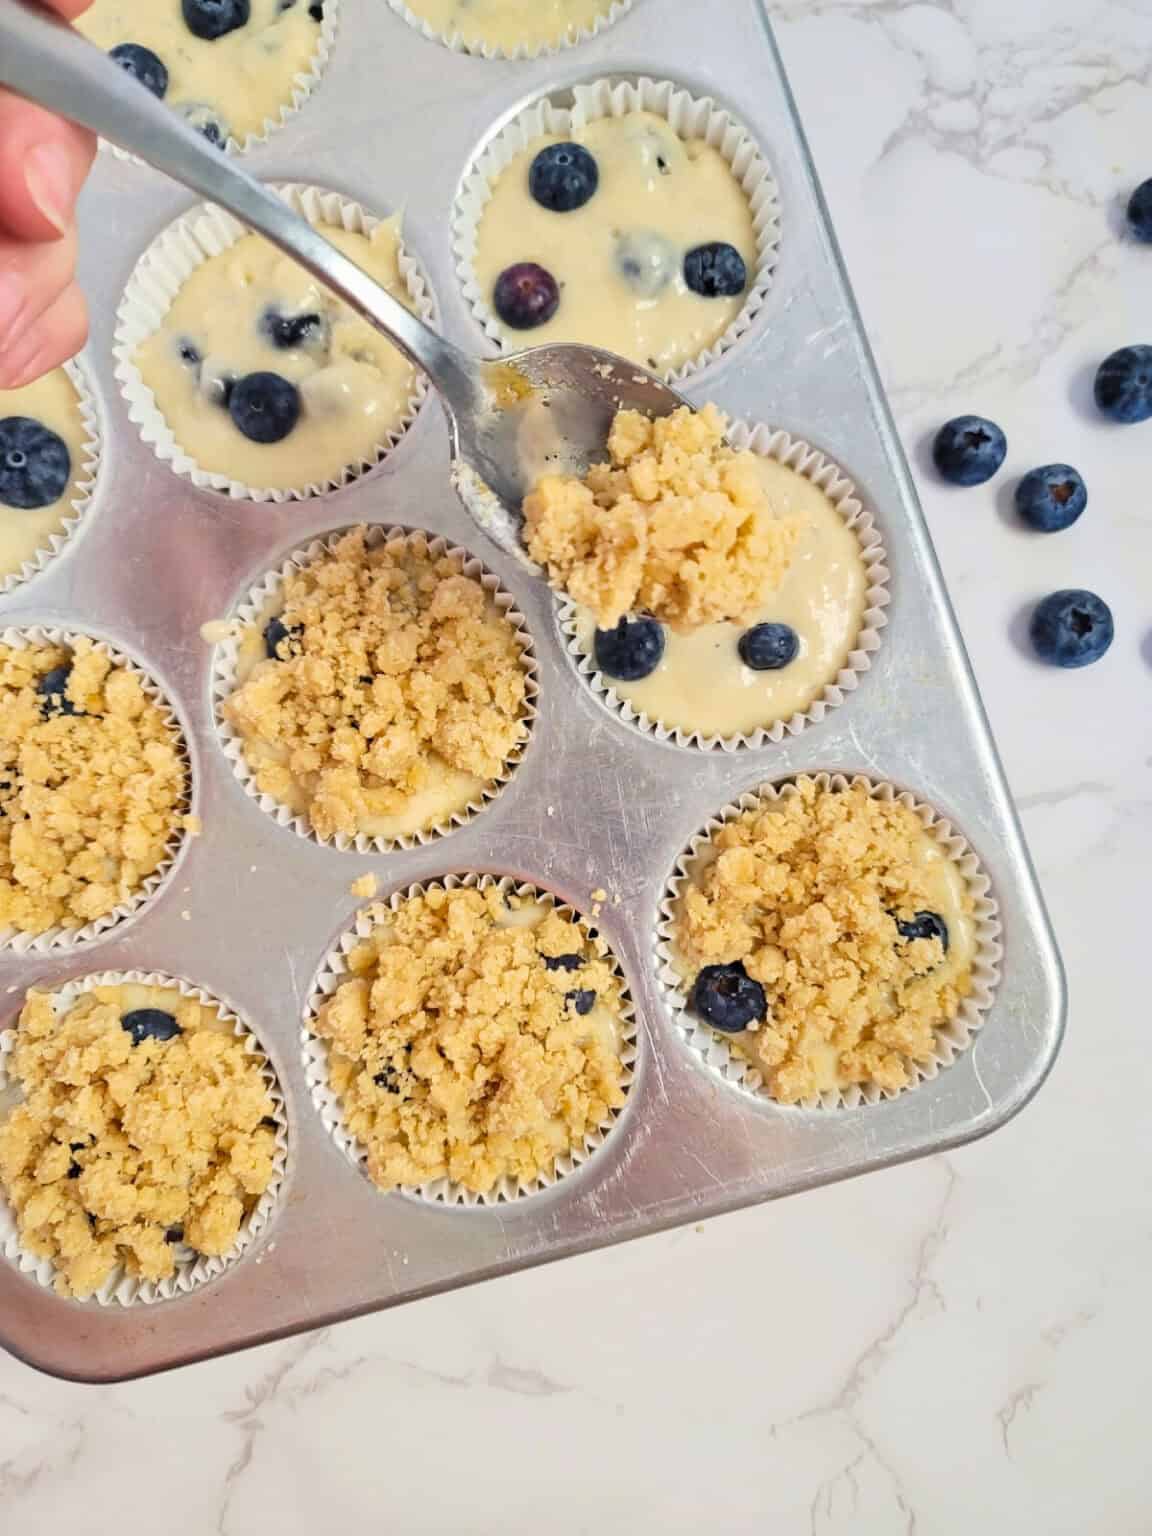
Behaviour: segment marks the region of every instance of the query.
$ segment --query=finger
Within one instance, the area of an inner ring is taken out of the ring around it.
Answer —
[[[17,347],[28,330],[68,286],[74,278],[77,241],[75,226],[61,239],[40,244],[30,244],[0,237],[0,361]]]
[[[21,388],[77,354],[86,343],[88,331],[87,305],[77,284],[71,284],[42,315],[11,355],[0,360],[0,390]]]
[[[88,9],[93,0],[46,0],[46,5],[69,21]]]
[[[61,237],[70,227],[78,195],[95,154],[95,140],[90,133],[8,93],[0,91],[0,229],[17,238],[32,241],[47,241]]]

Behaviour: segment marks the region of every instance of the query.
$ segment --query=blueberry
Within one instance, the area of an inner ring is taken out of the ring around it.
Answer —
[[[1113,616],[1107,605],[1094,593],[1077,588],[1054,592],[1039,604],[1032,617],[1030,631],[1033,646],[1042,660],[1063,668],[1080,668],[1097,662],[1110,649],[1114,636]]]
[[[1120,424],[1134,424],[1152,418],[1152,345],[1133,345],[1116,351],[1101,364],[1095,379],[1095,399],[1100,412]]]
[[[67,446],[59,436],[34,418],[13,416],[0,419],[0,503],[22,510],[31,510],[45,507],[60,499],[68,485],[71,475],[71,458]]]
[[[262,444],[272,444],[281,441],[291,433],[299,420],[301,405],[299,392],[294,384],[273,372],[260,371],[246,375],[234,384],[228,397],[228,410],[237,429],[251,441]]]
[[[707,966],[698,975],[691,991],[690,1007],[714,1028],[726,1033],[741,1033],[752,1024],[767,1018],[767,1001],[763,986],[748,976],[742,963]]]
[[[168,89],[169,77],[167,68],[160,58],[148,48],[134,43],[123,43],[110,50],[110,57],[157,98],[163,99]]]
[[[622,619],[613,630],[597,629],[594,639],[594,653],[596,664],[605,675],[624,681],[639,681],[651,675],[662,661],[665,648],[665,635],[662,625],[651,619],[630,620]]]
[[[706,298],[731,297],[743,293],[747,285],[747,269],[744,259],[734,247],[724,242],[713,242],[690,249],[684,257],[683,269],[685,282],[690,290]]]
[[[533,329],[550,321],[556,313],[560,300],[559,288],[554,277],[547,270],[535,263],[523,262],[508,267],[499,275],[494,288],[494,307],[501,320],[510,327],[521,330]]]
[[[204,360],[198,347],[189,338],[182,338],[177,344],[177,350],[180,361],[190,368],[198,369]]]
[[[374,1075],[373,1080],[374,1084],[389,1093],[398,1095],[400,1091],[399,1075],[394,1067],[389,1064],[380,1072]]]
[[[570,1003],[578,1016],[584,1017],[591,1013],[597,1002],[597,993],[591,989],[576,989],[565,994],[565,1002]]]
[[[285,643],[302,636],[303,628],[299,625],[286,626],[279,617],[273,617],[264,626],[263,635],[266,654],[269,659],[286,660],[292,654],[290,650],[286,652],[281,649]]]
[[[83,1171],[82,1166],[73,1159],[70,1163],[66,1176],[70,1180],[74,1180],[80,1176]]]
[[[1016,508],[1022,520],[1041,533],[1062,531],[1076,522],[1087,506],[1088,492],[1081,475],[1070,465],[1054,464],[1033,470],[1022,479],[1015,492]]]
[[[182,9],[184,21],[189,30],[198,38],[213,41],[247,24],[250,18],[250,0],[182,0]]]
[[[951,484],[967,487],[983,484],[992,478],[1003,464],[1007,451],[1007,440],[1001,429],[989,420],[973,415],[956,417],[944,425],[937,434],[933,446],[933,458],[939,474]]]
[[[309,15],[311,19],[318,23],[322,22],[324,18],[324,0],[313,0],[313,3],[309,5]]]
[[[739,655],[746,666],[755,671],[779,670],[789,665],[797,656],[799,649],[799,638],[791,627],[783,623],[767,622],[756,625],[744,632],[738,642]]]
[[[672,242],[660,234],[649,231],[639,231],[618,236],[615,251],[615,261],[617,269],[627,285],[643,298],[655,298],[668,287],[676,270],[677,252]]]
[[[131,1035],[133,1045],[138,1045],[149,1039],[166,1042],[181,1034],[182,1030],[172,1014],[158,1008],[142,1008],[126,1012],[121,1019],[121,1027]]]
[[[580,968],[584,963],[582,954],[577,953],[543,957],[546,969],[553,972],[558,971],[572,972]]]
[[[1128,224],[1134,236],[1142,242],[1152,243],[1152,178],[1138,186],[1128,203],[1127,214]]]
[[[189,103],[178,108],[181,114],[191,127],[215,147],[223,149],[229,136],[229,129],[212,109],[206,105],[197,103]]]
[[[543,207],[557,213],[566,213],[584,207],[596,193],[599,183],[599,170],[596,160],[589,151],[577,143],[564,142],[545,147],[534,158],[529,171],[529,189],[534,200]]]
[[[901,938],[910,941],[924,939],[938,939],[941,943],[945,954],[949,951],[950,943],[950,934],[946,923],[942,917],[932,911],[918,911],[911,920],[894,919]]]
[[[54,715],[75,716],[79,713],[67,695],[68,683],[72,668],[70,663],[52,669],[40,676],[36,684],[36,691],[42,700],[41,711],[46,720]]]
[[[327,337],[327,325],[321,315],[315,313],[287,316],[270,307],[261,318],[260,330],[277,349],[313,348],[323,344]]]
[[[184,1228],[182,1224],[177,1223],[168,1227],[165,1232],[165,1241],[170,1244],[178,1244],[184,1242]]]

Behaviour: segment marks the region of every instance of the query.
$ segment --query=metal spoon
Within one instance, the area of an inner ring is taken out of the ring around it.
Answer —
[[[610,424],[618,409],[635,409],[653,418],[666,415],[686,402],[660,379],[616,355],[586,346],[555,344],[509,354],[492,363],[472,356],[436,333],[271,192],[237,166],[68,25],[20,0],[0,0],[0,85],[86,127],[215,202],[283,249],[381,332],[426,373],[439,392],[450,428],[453,482],[475,522],[503,549],[529,564],[520,540],[522,499],[539,469],[553,462],[576,474],[603,457]],[[540,421],[550,424],[550,442],[541,449]],[[535,451],[525,451],[525,441],[536,441]]]

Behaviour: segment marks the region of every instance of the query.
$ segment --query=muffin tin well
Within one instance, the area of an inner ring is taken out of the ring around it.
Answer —
[[[1060,964],[958,634],[839,259],[760,0],[725,0],[722,17],[702,34],[698,3],[640,0],[582,46],[534,60],[494,61],[444,49],[377,0],[342,0],[338,39],[321,90],[245,163],[266,181],[318,184],[367,209],[399,208],[445,332],[462,345],[488,346],[459,278],[449,217],[476,156],[528,104],[601,78],[673,80],[731,113],[769,163],[786,219],[765,301],[749,327],[684,385],[689,398],[812,444],[854,484],[883,544],[887,627],[842,698],[803,726],[728,752],[702,752],[632,727],[603,706],[573,665],[552,593],[478,534],[451,492],[443,415],[431,400],[380,464],[336,490],[278,503],[235,499],[177,473],[142,440],[115,377],[116,309],[144,250],[195,206],[193,198],[136,164],[101,156],[84,203],[80,274],[94,315],[85,358],[104,428],[100,470],[82,531],[43,570],[0,598],[0,628],[57,628],[108,636],[162,684],[186,735],[201,835],[188,838],[163,886],[131,921],[100,934],[80,953],[0,950],[0,1030],[13,1024],[29,984],[56,985],[99,969],[200,977],[252,1027],[283,1093],[288,1152],[275,1219],[213,1283],[147,1308],[67,1302],[0,1260],[0,1341],[43,1370],[92,1381],[140,1375],[936,1151],[995,1129],[1020,1108],[1043,1081],[1062,1037],[1064,997]],[[724,1080],[685,1037],[656,952],[667,885],[679,855],[720,810],[759,786],[818,771],[892,784],[957,828],[988,878],[1004,936],[998,988],[971,1043],[934,1075],[891,1101],[785,1110]],[[471,1207],[375,1190],[343,1152],[314,1104],[300,1035],[315,979],[365,903],[352,884],[372,875],[379,899],[463,872],[533,885],[589,917],[618,962],[636,1013],[636,1053],[625,1111],[584,1165],[529,1198]],[[407,849],[340,849],[287,833],[245,790],[217,728],[219,628],[290,554],[355,523],[416,528],[481,560],[532,637],[536,714],[522,758],[497,797],[447,835]]]

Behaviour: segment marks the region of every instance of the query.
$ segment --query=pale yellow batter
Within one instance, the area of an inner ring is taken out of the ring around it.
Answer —
[[[927,1064],[937,1053],[937,1031],[955,1016],[971,988],[976,942],[972,897],[960,870],[910,807],[871,796],[864,784],[837,791],[801,777],[797,793],[766,801],[723,825],[695,858],[674,918],[674,955],[688,991],[704,967],[737,964],[764,989],[767,1016],[757,1027],[723,1038],[763,1073],[770,1094],[792,1104],[869,1083],[892,1093],[912,1082],[915,1064]],[[896,925],[931,911],[945,921],[949,939],[902,937]]]
[[[170,75],[164,102],[202,129],[211,121],[219,125],[221,142],[229,137],[239,142],[264,130],[292,100],[294,83],[311,70],[320,38],[320,25],[308,0],[297,0],[286,9],[282,0],[251,0],[250,20],[238,29],[211,40],[195,37],[183,20],[181,0],[94,0],[92,8],[78,18],[75,25],[101,48],[108,50],[128,42],[148,48],[161,60]]]
[[[858,539],[823,492],[810,480],[777,461],[756,456],[756,466],[769,501],[779,517],[799,520],[803,530],[782,581],[770,598],[742,622],[713,623],[687,633],[666,629],[664,659],[650,676],[639,681],[607,680],[612,690],[655,723],[705,736],[732,737],[749,734],[809,708],[845,665],[859,635],[865,610],[868,581]],[[796,659],[778,671],[754,671],[741,660],[737,645],[746,628],[768,621],[790,625],[801,643]],[[576,636],[585,654],[592,655],[597,621],[590,609],[579,610]]]
[[[314,1028],[330,1045],[328,1074],[349,1131],[366,1151],[369,1176],[381,1187],[418,1186],[445,1176],[482,1195],[506,1177],[528,1183],[552,1171],[556,1158],[578,1148],[624,1103],[620,982],[613,966],[581,923],[539,902],[496,889],[447,891],[436,886],[376,916],[374,932],[347,958],[350,975],[321,1009]]]
[[[299,489],[340,479],[343,471],[372,461],[407,415],[415,384],[414,368],[376,331],[299,267],[258,236],[248,235],[222,254],[207,258],[182,285],[160,327],[137,348],[135,362],[180,447],[202,468],[260,489]],[[227,383],[256,372],[272,372],[293,383],[300,392],[300,418],[287,436],[275,443],[253,442],[237,428],[225,404]],[[398,220],[380,223],[369,236],[325,225],[325,235],[410,308],[411,300],[400,272]],[[319,316],[320,326],[300,346],[276,347],[261,323],[271,309],[284,317]]]
[[[177,1252],[223,1256],[234,1245],[243,1222],[273,1179],[275,1146],[274,1105],[260,1067],[219,1012],[169,987],[129,983],[97,986],[63,1007],[51,992],[31,990],[19,1019],[9,1070],[23,1097],[0,1127],[0,1184],[15,1210],[22,1247],[53,1262],[60,1292],[84,1298],[100,1288],[118,1266],[144,1280],[159,1282],[175,1273]],[[160,1036],[146,1034],[141,1010],[158,1010],[170,1018],[161,1022]]]
[[[612,0],[407,0],[408,8],[448,40],[459,38],[467,49],[475,49],[487,46],[511,53],[517,49],[533,50],[572,41],[583,31],[588,31],[611,10]]]
[[[683,277],[683,258],[691,248],[710,242],[728,242],[744,257],[750,285],[757,265],[757,243],[749,201],[722,155],[703,141],[682,141],[663,118],[643,111],[621,117],[599,119],[570,135],[596,158],[600,176],[598,190],[582,208],[559,214],[539,205],[530,194],[527,176],[534,157],[544,146],[563,141],[555,134],[532,142],[500,174],[479,222],[474,270],[488,309],[498,276],[511,265],[530,261],[547,269],[560,285],[560,304],[552,320],[529,331],[502,329],[511,347],[560,341],[599,345],[666,375],[716,343],[742,310],[748,294],[707,298],[690,291]],[[667,285],[653,296],[644,296],[621,275],[621,243],[654,234],[668,242]]]
[[[0,391],[0,418],[25,417],[36,420],[59,436],[67,447],[71,462],[71,478],[62,495],[48,506],[27,510],[5,505],[0,499],[0,580],[21,570],[22,566],[47,547],[53,535],[61,532],[77,498],[84,465],[84,447],[88,434],[82,418],[76,388],[62,367],[32,383],[14,391]]]

